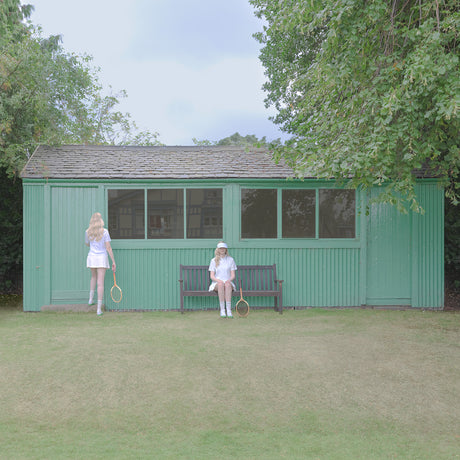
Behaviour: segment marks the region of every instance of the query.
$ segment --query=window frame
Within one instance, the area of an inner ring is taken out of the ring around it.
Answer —
[[[354,249],[360,248],[366,237],[365,227],[366,221],[359,210],[366,208],[366,192],[358,188],[355,192],[355,238],[320,239],[316,238],[282,238],[282,196],[280,191],[286,189],[338,189],[345,188],[323,180],[271,179],[254,180],[250,179],[231,179],[227,180],[215,179],[205,179],[198,182],[190,180],[176,181],[161,179],[160,180],[144,181],[105,180],[98,183],[99,192],[97,201],[101,204],[95,208],[102,211],[105,221],[108,214],[108,190],[115,189],[143,189],[145,198],[149,189],[182,189],[185,196],[187,189],[194,189],[217,188],[222,189],[222,204],[223,238],[233,249],[258,248],[348,248]],[[277,238],[241,239],[241,188],[262,189],[260,188],[276,189],[278,210],[277,223]],[[116,249],[168,249],[204,249],[215,248],[217,238],[205,239],[145,239],[112,239],[112,247]],[[315,228],[318,236],[318,219],[316,219]],[[184,220],[184,232],[187,224]],[[319,204],[317,200],[316,206],[318,210]],[[318,200],[318,191],[316,196]]]
[[[176,243],[180,242],[213,241],[223,239],[225,231],[225,218],[224,213],[225,191],[226,187],[221,184],[206,184],[194,185],[174,184],[170,182],[167,184],[132,184],[128,185],[122,184],[110,184],[105,187],[104,200],[107,217],[109,214],[109,201],[108,196],[110,190],[142,190],[144,198],[144,238],[112,238],[112,241],[119,242],[133,242],[137,243],[160,242],[171,242]],[[187,238],[187,190],[205,190],[218,189],[222,191],[222,231],[223,235],[221,237],[203,238]],[[148,204],[148,194],[149,190],[182,190],[183,198],[183,238],[148,238],[148,219],[149,215]],[[105,226],[108,228],[108,221]]]
[[[280,241],[284,242],[293,241],[314,241],[319,242],[326,241],[355,241],[359,239],[358,202],[359,198],[358,191],[354,189],[350,189],[320,185],[320,186],[303,187],[263,186],[242,186],[239,187],[239,237],[241,242],[268,241]],[[241,201],[243,189],[274,189],[277,194],[277,236],[274,238],[242,238],[242,216]],[[354,225],[354,237],[344,237],[320,238],[320,218],[319,214],[320,206],[320,190],[355,190]],[[305,237],[289,238],[283,238],[282,233],[283,208],[282,204],[284,190],[315,190],[315,236],[309,238]]]

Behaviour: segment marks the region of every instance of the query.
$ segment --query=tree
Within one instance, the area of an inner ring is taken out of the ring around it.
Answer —
[[[261,146],[267,145],[267,141],[265,136],[259,139],[254,135],[250,135],[242,136],[237,132],[232,135],[228,137],[222,139],[218,141],[198,140],[195,138],[192,139],[195,145],[202,145],[206,146],[213,145],[230,145],[251,147],[260,145]],[[271,142],[278,144],[280,142],[279,139]]]
[[[9,175],[17,176],[24,163],[39,143],[53,144],[72,143],[119,144],[140,143],[144,145],[159,145],[158,134],[147,131],[140,132],[128,113],[122,113],[115,110],[120,98],[127,96],[124,91],[106,96],[102,94],[103,89],[98,80],[97,70],[91,67],[92,57],[85,55],[68,54],[62,46],[60,36],[42,37],[41,30],[26,21],[32,10],[32,6],[21,6],[19,0],[4,0],[0,5],[0,52],[0,166],[5,167]]]
[[[454,203],[458,203],[460,159],[459,139],[460,125],[459,33],[460,13],[457,0],[377,0],[370,2],[363,0],[250,0],[258,17],[266,21],[262,31],[254,36],[263,46],[260,57],[268,78],[264,88],[267,93],[266,105],[277,108],[277,114],[273,119],[286,132],[292,134],[292,139],[274,149],[277,158],[284,157],[300,177],[341,178],[351,187],[383,186],[380,199],[401,205],[408,202],[412,209],[420,210],[414,191],[415,171],[428,167],[438,175],[446,189],[446,194]]]
[[[39,28],[33,26],[28,20],[33,7],[29,5],[21,5],[20,0],[0,0],[0,182],[1,186],[0,229],[0,252],[3,260],[0,269],[0,291],[14,289],[13,282],[22,264],[22,187],[18,179],[21,169],[38,144],[82,143],[155,145],[159,144],[158,133],[139,130],[129,114],[114,110],[120,98],[127,96],[124,91],[104,96],[97,75],[98,70],[91,67],[91,56],[70,54],[62,48],[60,36],[43,37]]]
[[[254,135],[250,135],[242,136],[237,132],[232,135],[226,138],[221,139],[217,143],[217,145],[229,145],[248,146],[252,146],[260,144],[261,145],[266,145],[267,141],[265,136],[259,139]]]

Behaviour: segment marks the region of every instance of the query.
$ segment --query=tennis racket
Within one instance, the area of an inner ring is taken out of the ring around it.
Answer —
[[[239,301],[237,302],[236,307],[237,314],[241,317],[247,317],[249,313],[249,305],[243,298],[242,293],[242,289],[240,286],[240,295],[241,297]]]
[[[112,299],[115,303],[119,303],[121,301],[122,297],[122,292],[121,288],[117,285],[116,281],[116,277],[115,272],[113,272],[114,282],[114,284],[111,289],[110,294]]]

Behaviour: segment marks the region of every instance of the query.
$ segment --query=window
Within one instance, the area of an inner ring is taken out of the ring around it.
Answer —
[[[152,189],[147,191],[148,219],[147,217],[148,227],[148,233],[147,237],[150,239],[160,239],[183,238],[184,232],[183,201],[183,189]]]
[[[241,238],[277,238],[277,189],[241,189]]]
[[[315,238],[315,232],[316,224],[315,220],[316,194],[316,190],[282,190],[282,238]]]
[[[144,190],[108,190],[108,228],[111,238],[120,239],[137,239],[144,238]]]
[[[191,188],[157,188],[111,189],[107,190],[108,202],[108,228],[112,239],[145,239],[149,240],[170,239],[180,240],[191,239],[221,239],[229,236],[224,234],[223,204],[224,194],[222,188]],[[241,218],[240,239],[354,239],[356,235],[356,190],[332,189],[302,189],[293,187],[284,189],[270,188],[241,188],[240,202]],[[233,211],[229,210],[227,215],[233,215]],[[228,202],[229,207],[235,204]]]
[[[222,189],[187,189],[187,238],[223,238],[222,223]]]
[[[241,238],[251,239],[260,238],[323,238],[355,238],[356,203],[355,190],[329,189],[285,189],[281,190],[273,189],[241,189]],[[278,193],[280,194],[281,234],[278,236]]]
[[[321,189],[319,191],[319,238],[355,238],[355,190],[343,190]]]
[[[134,189],[108,190],[108,214],[109,218],[108,227],[112,239],[184,239],[184,228],[186,228],[186,238],[223,238],[223,232],[222,189],[167,189]],[[185,223],[184,220],[184,197],[186,201]],[[147,223],[145,227],[145,218]]]

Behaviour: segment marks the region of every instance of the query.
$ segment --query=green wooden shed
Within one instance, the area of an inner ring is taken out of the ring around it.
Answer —
[[[89,271],[86,267],[87,248],[84,243],[84,233],[93,212],[101,212],[111,236],[117,267],[117,281],[123,290],[123,300],[116,305],[108,294],[113,281],[109,272],[106,278],[105,303],[108,310],[178,310],[180,301],[178,277],[180,265],[206,265],[213,256],[216,243],[222,239],[226,241],[237,264],[276,264],[278,277],[283,280],[283,303],[286,308],[376,306],[410,306],[416,308],[444,308],[443,191],[434,178],[419,178],[416,185],[418,198],[426,213],[401,214],[388,204],[374,204],[365,212],[369,199],[379,193],[378,188],[369,191],[344,189],[334,182],[314,179],[295,179],[290,168],[281,162],[277,165],[265,149],[228,146],[156,147],[72,145],[59,147],[39,146],[22,171],[24,198],[24,311],[39,311],[46,305],[83,304],[88,301]],[[216,308],[215,298],[185,298],[185,310]],[[251,305],[265,307],[273,305],[273,298],[252,298]]]

